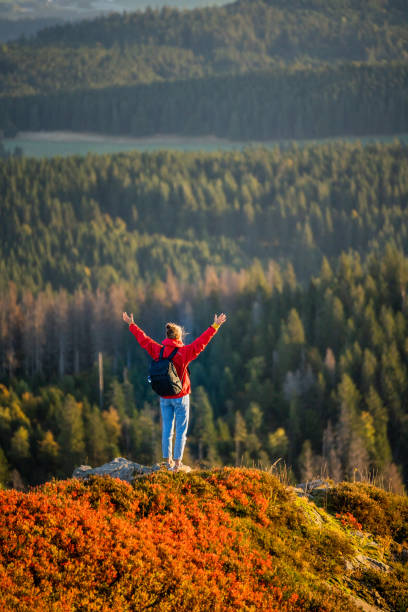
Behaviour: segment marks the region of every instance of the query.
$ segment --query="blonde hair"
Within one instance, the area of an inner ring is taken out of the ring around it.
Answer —
[[[166,325],[166,335],[168,339],[182,340],[185,333],[185,332],[184,328],[177,324],[170,322],[169,321]]]

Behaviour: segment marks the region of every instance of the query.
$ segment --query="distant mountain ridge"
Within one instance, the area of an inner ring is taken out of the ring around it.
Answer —
[[[8,68],[0,81],[0,90],[3,95],[25,94],[23,85],[28,79],[32,93],[47,90],[47,78],[57,88],[72,89],[66,68],[80,81],[85,79],[82,86],[95,87],[180,78],[204,77],[210,75],[258,70],[295,62],[311,67],[315,64],[342,61],[408,61],[408,17],[400,2],[387,3],[385,8],[377,8],[374,3],[357,2],[327,5],[319,2],[266,2],[262,0],[247,0],[220,7],[211,7],[186,11],[167,8],[126,14],[113,14],[95,19],[44,28],[32,41],[11,44],[0,52],[0,63]],[[95,48],[96,55],[89,56],[87,49]],[[13,83],[8,83],[7,73],[13,76]],[[98,64],[103,63],[103,70],[97,73]],[[174,65],[163,70],[167,61]],[[53,56],[44,56],[46,49]]]
[[[127,14],[114,14],[93,20],[46,28],[30,41],[4,45],[0,50],[0,129],[10,135],[19,130],[66,129],[137,135],[181,132],[174,115],[188,119],[183,133],[226,135],[231,138],[249,139],[326,137],[335,134],[403,132],[408,130],[408,115],[398,109],[408,107],[406,70],[408,63],[408,17],[401,2],[367,3],[360,2],[330,3],[292,1],[288,3],[247,0],[223,6],[183,11],[167,8]],[[363,123],[349,121],[349,114],[363,109]],[[83,119],[78,127],[71,119],[78,113]],[[52,97],[60,94],[71,98],[61,101]],[[255,88],[247,81],[253,77],[256,81]],[[290,79],[296,73],[296,88]],[[271,127],[271,121],[279,122],[279,127]],[[306,127],[321,122],[317,129]],[[384,70],[391,71],[384,82]],[[83,99],[91,110],[90,119]],[[335,85],[327,90],[327,80]],[[346,99],[351,109],[343,108]],[[228,77],[233,83],[223,83]]]

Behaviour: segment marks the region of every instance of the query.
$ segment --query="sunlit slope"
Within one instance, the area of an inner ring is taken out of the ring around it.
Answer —
[[[0,228],[0,278],[5,285],[10,280],[26,287],[39,287],[49,283],[56,289],[63,287],[72,292],[78,285],[105,288],[116,282],[167,278],[169,269],[182,281],[195,282],[203,277],[206,266],[247,268],[257,257],[265,267],[271,259],[283,264],[290,262],[302,280],[318,272],[323,256],[334,258],[351,248],[364,255],[373,249],[382,249],[390,241],[403,251],[407,245],[408,148],[399,144],[362,147],[359,143],[318,146],[281,152],[260,149],[234,153],[190,154],[164,152],[151,154],[132,153],[108,156],[92,156],[45,160],[10,160],[0,163],[0,191],[3,195]]]
[[[406,537],[407,500],[364,485],[338,485],[322,502],[330,511],[319,508],[306,498],[299,498],[273,475],[256,470],[230,468],[221,470],[174,475],[160,472],[136,481],[134,487],[116,480],[98,478],[86,483],[71,480],[47,484],[31,492],[3,491],[0,495],[0,601],[3,609],[31,610],[36,608],[66,610],[79,608],[124,610],[152,608],[158,610],[302,610],[351,611],[360,609],[356,595],[385,610],[406,610],[408,579],[402,543]]]

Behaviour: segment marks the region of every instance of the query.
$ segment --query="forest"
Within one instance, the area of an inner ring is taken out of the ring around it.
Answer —
[[[155,133],[214,134],[234,139],[309,138],[345,134],[399,133],[408,130],[407,99],[408,19],[405,4],[399,0],[338,2],[262,0],[245,0],[224,6],[184,11],[167,8],[127,14],[114,14],[93,20],[45,28],[34,37],[0,46],[0,128],[10,135],[19,130],[47,130],[64,129],[138,135]]]
[[[169,273],[188,285],[200,282],[206,268],[241,270],[259,261],[266,270],[271,260],[286,268],[290,264],[299,280],[303,282],[319,271],[324,255],[330,260],[351,248],[363,255],[372,250],[381,253],[389,241],[407,254],[408,236],[408,147],[397,142],[391,145],[338,143],[285,149],[248,148],[243,152],[217,153],[181,153],[165,151],[149,154],[136,152],[112,155],[60,158],[44,160],[10,158],[0,164],[0,190],[2,197],[0,232],[0,288],[5,289],[9,281],[34,292],[47,286],[72,292],[79,286],[90,289],[108,289],[113,283],[134,281],[165,282]]]
[[[8,136],[19,130],[58,130],[87,131],[136,136],[163,134],[197,135],[212,134],[234,140],[251,140],[321,138],[340,135],[398,134],[408,131],[408,64],[395,63],[382,65],[338,65],[330,67],[278,69],[266,72],[254,72],[243,75],[232,75],[130,86],[117,86],[108,88],[0,98],[0,126]]]
[[[41,482],[54,476],[69,476],[79,463],[99,464],[119,454],[148,464],[160,459],[160,424],[157,398],[147,384],[148,360],[120,318],[125,308],[149,335],[161,341],[166,320],[175,320],[186,326],[188,343],[211,323],[214,312],[226,311],[229,319],[200,358],[192,364],[192,421],[185,460],[197,465],[268,465],[280,458],[295,479],[327,474],[336,480],[373,478],[400,493],[408,477],[408,458],[405,442],[408,434],[407,253],[407,147],[397,143],[390,145],[339,144],[269,151],[262,149],[220,154],[137,153],[38,160],[12,158],[0,161],[0,191],[5,194],[1,207],[0,408],[0,481],[20,486]],[[103,357],[103,389],[99,388],[98,353]]]
[[[240,73],[277,66],[297,64],[310,67],[340,62],[366,62],[370,64],[395,61],[406,62],[408,58],[408,20],[405,2],[368,2],[364,0],[349,3],[288,0],[247,0],[223,6],[184,11],[167,8],[120,14],[45,28],[31,39],[3,45],[1,59],[4,69],[1,84],[2,95],[24,95],[28,93],[50,93],[56,89],[81,89],[185,78],[199,78],[212,75]]]

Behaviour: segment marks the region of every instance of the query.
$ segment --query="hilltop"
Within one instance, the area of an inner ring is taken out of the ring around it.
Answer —
[[[112,478],[94,477],[87,481],[70,480],[50,482],[27,493],[11,490],[0,492],[0,601],[3,609],[31,610],[41,607],[54,610],[93,609],[218,610],[381,610],[404,611],[408,603],[407,538],[408,500],[362,483],[341,483],[329,489],[315,489],[313,498],[307,495],[299,496],[271,473],[253,469],[225,468],[177,475],[162,471],[136,479],[133,486]]]

